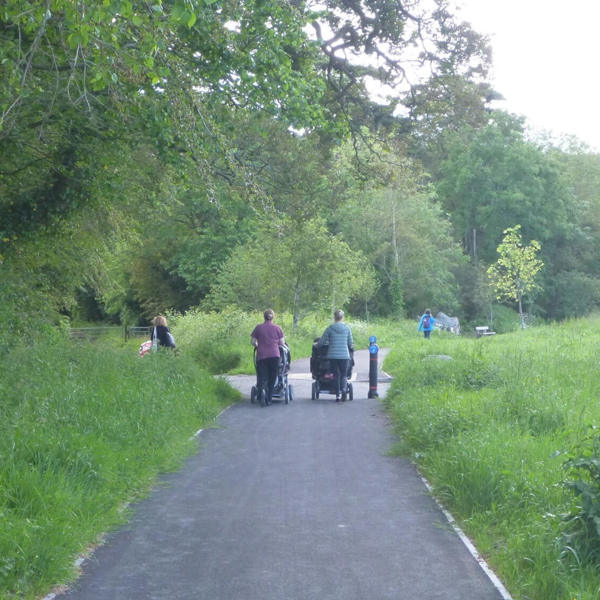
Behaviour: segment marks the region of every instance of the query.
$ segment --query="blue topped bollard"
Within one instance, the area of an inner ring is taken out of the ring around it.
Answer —
[[[376,342],[376,336],[370,336],[369,341],[369,387],[368,398],[377,398],[378,396],[377,388],[378,372],[378,352],[379,348]]]

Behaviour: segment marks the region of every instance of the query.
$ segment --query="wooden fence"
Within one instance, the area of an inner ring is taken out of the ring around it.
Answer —
[[[141,327],[137,326],[126,327],[120,326],[100,326],[96,327],[92,327],[70,328],[69,332],[71,339],[88,340],[92,340],[111,335],[120,335],[126,340],[130,338],[150,338],[152,327],[148,326]]]

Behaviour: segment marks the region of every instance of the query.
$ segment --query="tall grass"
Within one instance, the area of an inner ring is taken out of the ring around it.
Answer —
[[[47,591],[53,584],[70,580],[74,575],[74,558],[99,540],[99,535],[125,520],[124,504],[148,491],[159,472],[175,468],[195,447],[192,436],[197,429],[210,423],[222,408],[236,399],[237,395],[228,385],[200,370],[190,357],[165,351],[141,358],[129,347],[119,348],[107,342],[77,344],[60,338],[14,349],[4,356],[0,368],[0,598],[33,598]]]
[[[434,487],[436,493],[457,517],[508,586],[515,598],[533,600],[589,600],[600,597],[600,571],[592,547],[600,548],[600,535],[579,544],[565,515],[581,515],[581,502],[566,485],[565,462],[600,421],[598,354],[600,350],[600,319],[592,319],[533,328],[490,338],[468,339],[433,336],[431,340],[408,338],[389,357],[385,368],[396,377],[387,399],[399,435],[399,451],[412,455]],[[594,502],[600,503],[600,487],[596,485]]]

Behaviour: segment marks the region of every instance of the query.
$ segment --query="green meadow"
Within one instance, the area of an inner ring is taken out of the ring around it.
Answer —
[[[434,488],[436,497],[448,508],[517,600],[590,600],[600,598],[600,429],[600,372],[598,362],[600,347],[600,318],[595,318],[539,327],[477,339],[434,334],[429,342],[412,336],[396,346],[386,362],[386,370],[396,377],[386,400],[398,434],[397,452],[411,457]]]

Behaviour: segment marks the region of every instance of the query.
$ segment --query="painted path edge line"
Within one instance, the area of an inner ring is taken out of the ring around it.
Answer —
[[[445,517],[448,522],[459,537],[469,552],[474,558],[500,594],[503,600],[513,600],[513,598],[497,576],[481,555],[468,537],[457,524],[454,518],[449,511],[445,509],[438,499],[435,497],[433,488],[427,480],[421,473],[417,471],[419,476],[430,494]]]

